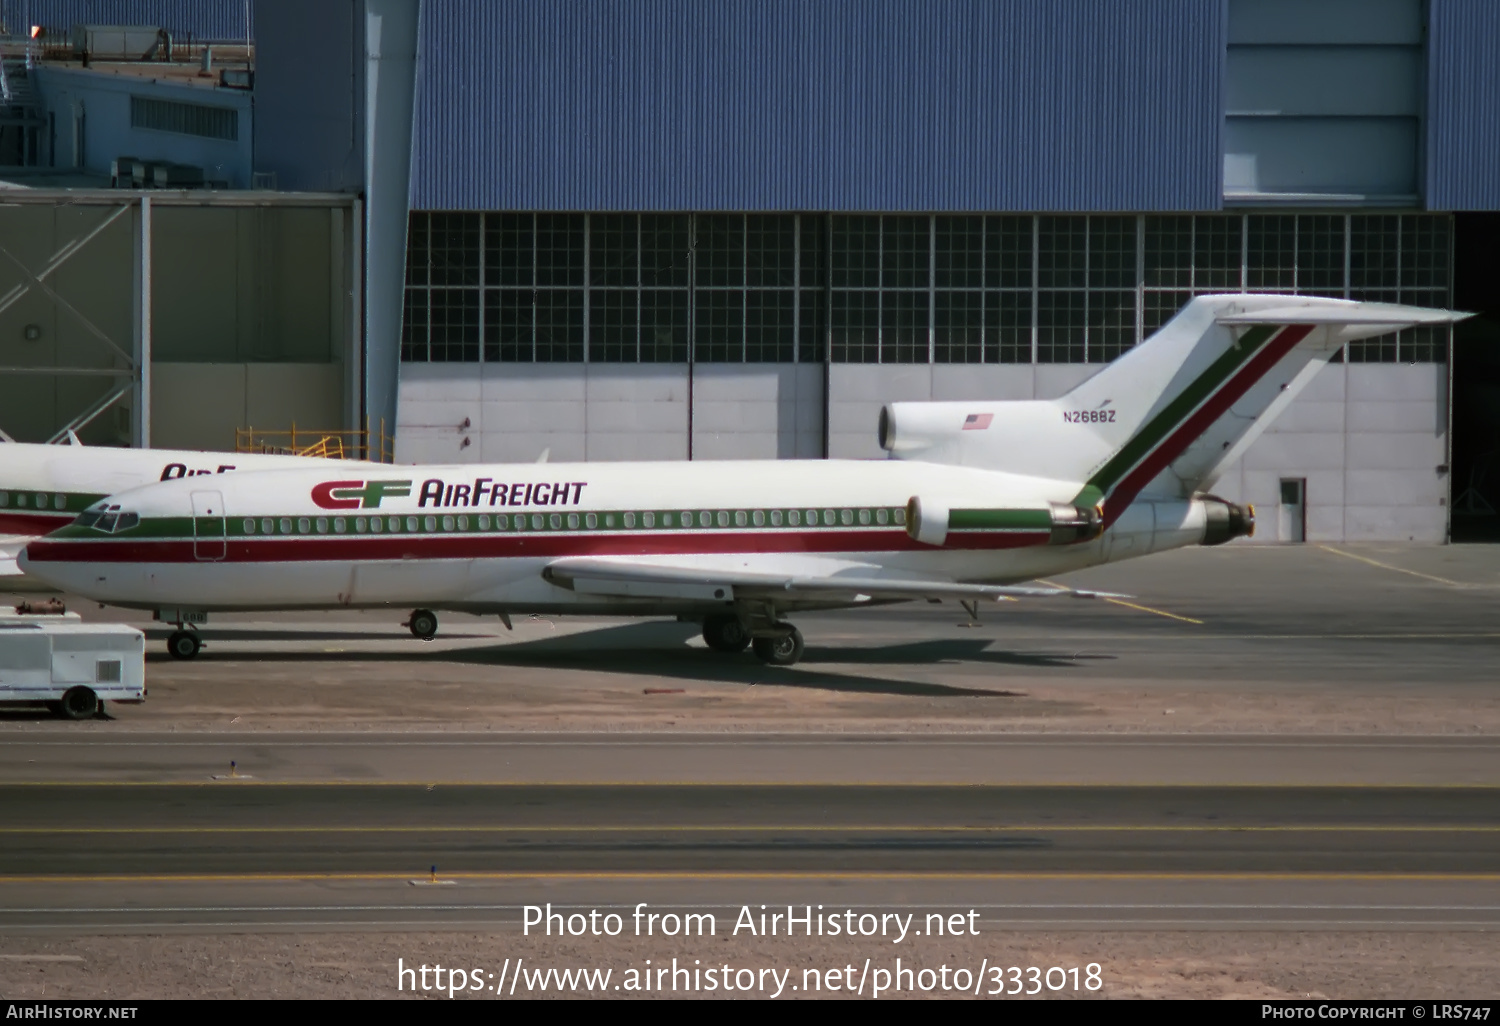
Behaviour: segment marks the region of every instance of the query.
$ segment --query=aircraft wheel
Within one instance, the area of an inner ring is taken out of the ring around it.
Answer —
[[[75,686],[64,692],[60,702],[56,703],[58,713],[67,719],[74,720],[88,719],[97,713],[99,705],[98,697],[93,690],[85,686]]]
[[[167,648],[170,655],[175,659],[186,660],[194,658],[198,655],[201,647],[201,642],[195,633],[185,630],[177,630],[167,638]]]
[[[803,654],[805,645],[802,636],[796,628],[788,624],[779,624],[787,629],[786,633],[773,637],[756,637],[752,642],[755,654],[761,661],[769,665],[788,666],[795,664]]]
[[[438,621],[434,612],[427,610],[419,609],[413,611],[408,623],[409,629],[414,636],[425,641],[432,640],[438,630]]]
[[[731,615],[714,615],[706,618],[703,625],[703,638],[707,645],[715,651],[731,654],[742,652],[752,644],[750,634],[738,617]]]

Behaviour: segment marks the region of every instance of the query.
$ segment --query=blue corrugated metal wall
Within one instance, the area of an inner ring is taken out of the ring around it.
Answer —
[[[179,37],[191,35],[194,40],[215,41],[243,41],[246,34],[246,0],[0,0],[0,19],[8,31],[19,33],[31,25],[42,25],[52,35],[66,36],[73,24],[129,25],[140,24],[161,26]]]
[[[432,209],[696,210],[1196,210],[1221,205],[1223,3],[1200,0],[1011,0],[722,0],[713,4],[675,0],[447,0],[425,3],[413,157],[413,206]]]
[[[1426,171],[1426,205],[1431,210],[1500,210],[1500,60],[1500,5],[1491,0],[1430,0],[1429,20]]]

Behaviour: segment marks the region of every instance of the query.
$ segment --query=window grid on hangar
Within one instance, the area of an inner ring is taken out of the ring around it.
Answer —
[[[1285,292],[1447,307],[1450,292],[1451,218],[1444,214],[1266,213],[1162,215],[537,214],[415,211],[410,220],[401,357],[410,362],[688,362],[705,362],[990,363],[1097,363],[1112,359],[1154,332],[1194,295],[1235,291]],[[1448,326],[1422,327],[1349,345],[1350,362],[1441,362],[1447,357]]]

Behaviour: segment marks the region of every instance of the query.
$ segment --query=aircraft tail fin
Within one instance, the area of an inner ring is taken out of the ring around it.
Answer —
[[[882,412],[881,444],[897,458],[926,459],[1080,482],[1075,505],[1103,507],[1105,524],[1111,523],[1139,495],[1184,498],[1208,486],[1246,448],[1345,343],[1418,325],[1450,323],[1470,315],[1445,310],[1304,296],[1233,294],[1197,296],[1155,334],[1058,399],[1003,403],[898,403]]]

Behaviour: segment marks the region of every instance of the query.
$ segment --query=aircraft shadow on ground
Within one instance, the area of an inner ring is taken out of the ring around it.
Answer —
[[[314,662],[370,661],[375,662],[448,663],[594,671],[682,681],[779,686],[854,693],[933,697],[1018,698],[1027,693],[996,688],[960,686],[813,669],[818,665],[917,667],[968,663],[1037,669],[1075,669],[1087,660],[1114,659],[1109,655],[1025,652],[991,648],[992,640],[981,638],[934,639],[863,647],[809,646],[801,664],[792,668],[761,665],[750,653],[728,655],[685,644],[699,632],[695,624],[647,621],[500,645],[433,649],[413,640],[405,651],[335,652],[292,651],[255,653],[237,652],[225,657],[243,661]],[[232,643],[243,640],[314,640],[307,633],[287,631],[278,639],[261,637],[279,632],[253,631],[204,635],[209,645],[200,659],[214,660],[213,642]],[[168,655],[150,652],[150,662],[169,661]]]

